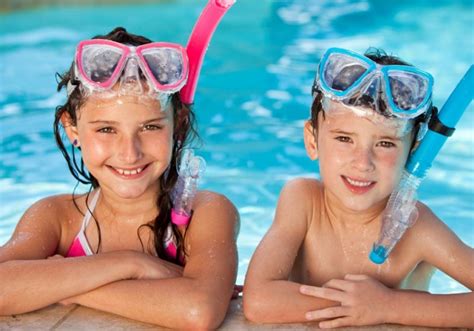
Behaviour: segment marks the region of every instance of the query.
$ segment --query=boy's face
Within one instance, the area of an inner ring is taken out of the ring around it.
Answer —
[[[314,158],[319,158],[320,174],[325,187],[347,208],[354,211],[363,211],[383,201],[389,196],[399,181],[410,150],[411,134],[400,135],[400,130],[390,124],[386,125],[372,117],[358,116],[353,111],[345,109],[344,105],[335,102],[331,107],[336,107],[335,111],[326,113],[324,118],[320,112],[318,120],[318,127],[313,137],[304,137],[307,140],[312,138],[315,143],[312,148],[307,142],[308,154]],[[305,135],[307,136],[310,130],[305,130]]]

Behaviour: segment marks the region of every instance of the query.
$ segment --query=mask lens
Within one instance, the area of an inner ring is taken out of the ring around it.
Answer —
[[[368,64],[363,61],[348,55],[335,53],[329,56],[324,67],[322,76],[327,86],[334,90],[341,91],[345,91],[352,87],[368,70]]]
[[[119,49],[112,46],[104,45],[87,45],[83,47],[81,56],[82,70],[83,73],[89,81],[97,83],[104,83],[108,81],[113,77],[119,62],[122,56],[122,51]]]
[[[389,72],[389,82],[392,99],[395,105],[401,110],[409,111],[417,109],[421,106],[427,95],[429,87],[429,83],[428,79],[416,73],[394,70]]]
[[[183,68],[183,57],[180,52],[172,48],[164,48],[152,48],[144,50],[142,54],[147,66],[148,66],[149,72],[158,83],[163,86],[174,85],[185,79],[185,74]]]

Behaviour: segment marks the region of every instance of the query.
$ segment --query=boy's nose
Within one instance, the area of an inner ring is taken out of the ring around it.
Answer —
[[[135,164],[142,157],[141,144],[140,139],[134,135],[126,136],[122,138],[119,143],[119,157],[120,161],[126,164]]]
[[[375,168],[372,149],[364,147],[360,147],[356,149],[352,163],[354,167],[358,170],[362,172],[369,172],[374,170]]]

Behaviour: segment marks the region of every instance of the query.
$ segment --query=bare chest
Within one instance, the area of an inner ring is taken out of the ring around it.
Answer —
[[[293,269],[292,275],[294,279],[303,283],[320,286],[332,279],[343,279],[346,274],[362,274],[370,276],[393,288],[399,287],[416,267],[416,262],[409,256],[403,256],[403,252],[394,252],[383,265],[376,265],[369,260],[369,253],[378,234],[378,229],[367,227],[354,228],[340,231],[323,227],[309,232],[301,248]]]

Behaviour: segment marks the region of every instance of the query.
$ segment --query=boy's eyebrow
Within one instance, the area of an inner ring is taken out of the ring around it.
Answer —
[[[349,135],[355,135],[353,134],[355,133],[346,131],[339,129],[333,129],[329,131],[332,133],[342,134]]]
[[[384,136],[378,136],[377,138],[379,139],[397,141],[401,141],[402,139],[402,137],[386,135],[382,135]],[[349,132],[344,130],[338,129],[337,129],[330,130],[331,133],[347,135],[355,135],[355,133],[353,132]]]
[[[402,140],[401,137],[394,136],[390,136],[384,135],[386,136],[381,136],[378,138],[386,140],[400,141]]]

